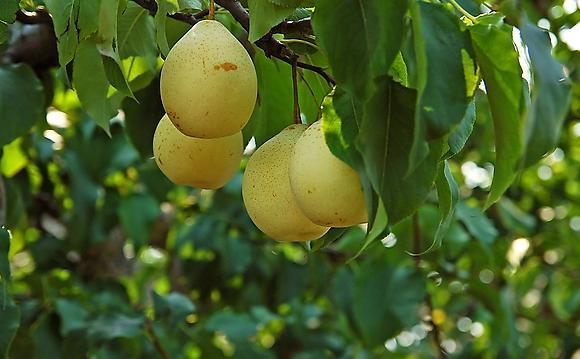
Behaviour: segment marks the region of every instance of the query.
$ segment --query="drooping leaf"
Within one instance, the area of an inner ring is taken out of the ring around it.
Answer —
[[[126,58],[130,56],[134,56],[155,57],[157,53],[157,48],[155,44],[155,26],[153,18],[149,16],[148,11],[134,2],[129,2],[124,13],[119,15],[118,22],[118,47],[121,58]]]
[[[157,45],[160,51],[165,58],[169,52],[169,47],[166,35],[166,28],[167,14],[177,11],[177,4],[170,0],[156,0],[158,7],[154,20],[155,20],[156,38]]]
[[[406,88],[388,78],[384,77],[377,81],[378,90],[365,106],[363,118],[357,145],[362,154],[370,181],[384,203],[389,221],[392,225],[413,213],[426,197],[433,185],[441,152],[442,144],[440,140],[431,143],[431,150],[428,157],[411,173],[405,176],[408,167],[409,155],[414,136],[414,115],[416,92]]]
[[[78,21],[79,33],[79,40],[83,40],[89,37],[95,33],[99,30],[99,16],[96,15],[100,12],[102,0],[80,0],[79,3]]]
[[[218,331],[224,333],[230,340],[246,340],[257,332],[257,325],[248,314],[237,314],[227,310],[225,311],[217,312],[209,318],[204,329],[211,331]]]
[[[11,276],[10,263],[8,257],[10,246],[11,237],[10,233],[4,226],[0,226],[0,280],[7,282],[11,280]],[[0,296],[4,296],[6,293],[0,293]]]
[[[87,324],[88,312],[83,308],[79,302],[62,298],[58,298],[55,302],[55,308],[60,317],[61,321],[60,332],[62,336],[66,336],[71,332],[80,329],[85,328]]]
[[[344,86],[346,90],[358,100],[364,100],[370,95],[375,77],[387,74],[394,60],[400,49],[404,28],[404,18],[408,5],[407,0],[393,0],[389,1],[379,0],[344,0],[339,2],[332,0],[321,0],[316,3],[316,10],[312,18],[312,26],[317,39],[317,43],[325,50],[333,73],[338,83]]]
[[[12,303],[0,306],[0,355],[3,357],[8,357],[8,353],[13,340],[20,325],[20,311],[19,307]]]
[[[95,341],[104,340],[108,340],[116,338],[131,338],[140,335],[143,331],[142,327],[144,322],[143,318],[137,317],[130,317],[120,313],[116,313],[116,314],[102,315],[93,320],[89,321],[88,330],[88,335],[90,339]]]
[[[463,201],[462,201],[457,204],[456,213],[457,218],[462,222],[470,233],[482,244],[483,248],[488,249],[490,245],[494,242],[498,234],[497,230],[492,222],[477,208],[470,205]]]
[[[411,10],[413,25],[413,36],[415,46],[418,96],[415,117],[414,137],[409,170],[413,169],[427,156],[428,150],[425,146],[426,140],[443,137],[462,121],[474,89],[468,87],[468,83],[473,83],[477,77],[474,70],[474,56],[469,35],[462,27],[459,18],[442,5],[420,1],[412,3]],[[465,66],[470,70],[465,72]]]
[[[562,125],[568,112],[571,96],[571,86],[564,73],[563,67],[552,55],[551,41],[547,32],[527,22],[521,27],[521,36],[528,49],[533,79],[531,91],[531,106],[529,110],[526,125],[526,142],[524,166],[529,166],[554,149],[560,137]]]
[[[266,0],[248,0],[250,19],[250,29],[248,38],[250,42],[255,42],[270,31],[270,29],[282,21],[287,17],[294,12],[294,7],[289,7],[281,6]]]
[[[58,44],[59,64],[64,68],[74,58],[79,42],[78,35],[77,22],[79,15],[79,0],[46,0],[45,3],[49,10],[52,17],[56,36],[58,39]]]
[[[444,161],[443,166],[440,166],[438,175],[436,181],[436,186],[438,198],[440,220],[434,239],[432,248],[436,248],[440,246],[448,232],[454,217],[455,208],[459,198],[459,189],[447,161]]]
[[[130,238],[137,249],[141,248],[148,241],[154,222],[158,218],[160,211],[159,204],[155,198],[147,194],[135,194],[122,199],[118,209],[118,213],[120,218],[121,223],[126,234]]]
[[[186,316],[194,312],[195,310],[195,306],[189,298],[181,293],[173,292],[163,296],[153,292],[152,296],[156,320],[165,318],[169,319],[172,325],[176,325],[180,322],[184,322]]]
[[[503,16],[496,14],[478,16],[478,23],[469,27],[470,33],[486,87],[494,125],[496,150],[496,159],[494,175],[489,196],[487,200],[486,207],[497,201],[513,181],[518,169],[518,164],[522,156],[524,148],[524,125],[525,103],[522,71],[519,64],[518,55],[512,40],[512,27],[503,21]]]
[[[385,341],[404,329],[419,321],[417,313],[417,307],[423,300],[425,293],[425,282],[419,273],[408,267],[395,267],[383,261],[366,261],[356,272],[354,281],[353,304],[354,319],[366,343],[370,346],[382,345]]]
[[[462,120],[459,124],[450,134],[447,142],[448,142],[449,149],[443,158],[447,159],[454,156],[460,152],[463,148],[467,142],[473,130],[474,125],[476,118],[476,114],[475,99],[469,105],[464,116]]]
[[[109,121],[116,113],[116,109],[113,108],[107,97],[109,86],[101,56],[96,44],[86,39],[80,44],[76,54],[73,70],[73,76],[74,86],[80,101],[83,107],[90,115],[105,131],[109,132]]]
[[[5,0],[0,3],[0,22],[9,23],[13,23],[16,19],[16,13],[19,8],[19,0]]]
[[[0,88],[0,117],[2,120],[2,128],[0,132],[0,147],[1,147],[11,142],[18,137],[23,135],[38,121],[42,118],[45,112],[44,105],[44,95],[43,88],[41,83],[30,67],[24,64],[19,64],[15,65],[6,65],[0,66],[0,82],[2,85]]]

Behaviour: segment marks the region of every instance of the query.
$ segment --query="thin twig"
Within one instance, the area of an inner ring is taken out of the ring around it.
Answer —
[[[144,323],[147,334],[152,343],[156,350],[163,359],[170,359],[171,357],[167,351],[163,346],[161,342],[157,336],[154,330],[151,320],[147,318]]]
[[[454,7],[468,19],[473,23],[477,23],[477,19],[467,11],[455,0],[448,0]]]
[[[293,108],[294,123],[296,124],[300,124],[302,123],[301,118],[301,113],[299,104],[298,91],[297,67],[297,61],[298,57],[296,55],[292,64],[292,77],[293,93],[293,97],[294,101]]]
[[[440,329],[433,319],[433,308],[432,299],[430,294],[427,290],[426,303],[428,307],[430,316],[430,323],[433,329],[432,330],[434,343],[436,346],[438,353],[438,358],[443,359],[447,356],[442,346],[441,338]],[[418,212],[415,212],[412,218],[413,232],[413,251],[416,253],[421,253],[422,249],[421,240],[422,240],[421,229]],[[414,256],[415,265],[418,270],[420,267],[421,256],[419,255]]]

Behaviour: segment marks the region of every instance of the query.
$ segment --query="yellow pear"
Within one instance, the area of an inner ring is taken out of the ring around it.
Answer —
[[[314,224],[302,213],[294,199],[291,191],[288,173],[290,159],[294,145],[297,140],[306,128],[306,125],[291,125],[261,146],[249,159],[243,178],[242,193],[245,206],[251,219],[261,231],[278,241],[304,241],[318,239],[327,232],[329,228]]]
[[[252,114],[257,95],[257,77],[251,58],[238,40],[219,22],[212,20],[203,20],[194,25],[171,49],[162,68],[160,85],[162,101],[167,114],[176,127],[186,135],[201,138],[215,138],[233,135],[243,128]]]
[[[153,140],[153,150],[156,163],[163,173],[173,182],[180,185],[189,185],[193,187],[207,189],[216,189],[224,186],[235,174],[239,167],[243,149],[243,139],[240,131],[233,135],[214,139],[201,139],[187,136],[180,132],[165,115],[160,121],[156,129]]]
[[[326,144],[322,128],[322,120],[311,125],[301,136],[294,147],[293,154],[290,161],[289,173],[292,192],[301,210],[310,220],[319,225],[335,227],[346,227],[367,222],[367,216],[363,191],[359,177],[355,170],[332,154]]]

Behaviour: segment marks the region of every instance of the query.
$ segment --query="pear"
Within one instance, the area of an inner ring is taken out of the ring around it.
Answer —
[[[355,170],[332,154],[326,144],[322,128],[322,121],[317,121],[308,128],[301,136],[294,147],[290,162],[289,175],[292,192],[302,212],[313,222],[319,225],[334,227],[346,227],[367,222],[367,216],[363,191],[359,177]]]
[[[219,22],[212,20],[203,20],[194,25],[171,49],[162,68],[160,84],[162,102],[168,116],[178,129],[186,135],[201,138],[215,138],[233,135],[243,128],[252,114],[257,95],[257,77],[251,58],[238,40]]]
[[[224,186],[235,174],[239,168],[243,150],[243,139],[240,131],[230,136],[213,139],[201,139],[187,136],[180,132],[172,123],[166,114],[159,122],[153,137],[153,150],[156,163],[163,173],[174,183],[180,185],[189,185],[193,187],[205,189],[216,189]]]
[[[329,229],[328,227],[320,226],[313,223],[302,213],[292,195],[288,173],[290,159],[294,145],[305,129],[306,125],[291,125],[265,143],[252,155],[247,164],[243,179],[242,192],[244,204],[251,219],[261,231],[278,241],[304,241],[317,239],[324,235]]]

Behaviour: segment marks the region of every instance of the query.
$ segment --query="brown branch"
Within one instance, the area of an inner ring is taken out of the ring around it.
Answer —
[[[154,330],[151,320],[147,318],[144,323],[146,331],[148,334],[148,336],[154,346],[156,350],[163,359],[170,359],[171,357],[167,351],[163,346],[161,342],[157,336]]]
[[[433,319],[433,305],[431,295],[427,290],[426,299],[426,303],[428,307],[430,316],[431,317],[430,321],[431,327],[432,325],[433,340],[438,352],[438,358],[443,359],[446,357],[446,353],[442,346],[441,335],[440,329]],[[416,255],[414,256],[416,269],[417,268],[419,271],[421,258],[419,254],[422,250],[421,239],[422,241],[421,229],[418,212],[415,212],[412,217],[413,233],[413,250]]]
[[[300,124],[302,123],[301,118],[301,113],[299,104],[298,91],[297,68],[297,57],[296,55],[292,64],[292,76],[293,98],[294,102],[293,105],[293,109],[294,123],[296,124]]]

